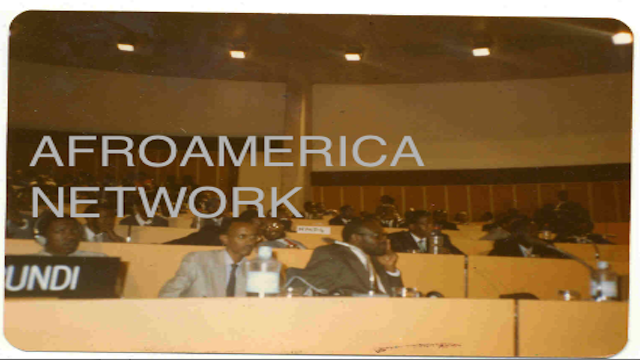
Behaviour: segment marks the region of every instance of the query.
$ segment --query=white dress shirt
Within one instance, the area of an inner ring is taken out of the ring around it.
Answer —
[[[533,253],[533,247],[528,248],[520,244],[518,244],[519,247],[525,258],[532,257]]]
[[[422,239],[418,237],[411,232],[410,233],[411,237],[412,237],[422,252],[426,252],[427,250],[427,239],[425,238]]]
[[[135,218],[139,226],[148,226],[152,224],[153,220],[153,218],[149,218],[149,219],[145,221],[137,212],[135,215]]]
[[[235,263],[229,254],[227,250],[225,250],[224,253],[224,259],[226,270],[226,280],[225,284],[227,284],[228,285],[231,273],[232,267]],[[237,263],[238,265],[236,268],[236,277],[238,274],[239,269],[243,266],[247,260],[247,259],[243,257],[241,261]]]
[[[107,235],[105,232],[97,234],[91,230],[87,224],[84,225],[84,226],[86,238],[86,241],[91,242],[110,242],[108,241],[110,240],[106,239]]]
[[[351,250],[357,257],[363,265],[368,271],[370,275],[374,274],[377,281],[378,288],[382,293],[386,293],[386,291],[380,280],[380,277],[375,274],[375,269],[371,266],[368,265],[371,263],[370,257],[366,254],[359,248],[348,243],[343,242],[339,241],[335,241],[335,243],[340,245],[345,246]],[[388,275],[396,277],[400,276],[400,270],[396,268],[396,272],[392,272],[386,271]]]

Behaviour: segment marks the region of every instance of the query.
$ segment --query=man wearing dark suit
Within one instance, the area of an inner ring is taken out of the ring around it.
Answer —
[[[428,242],[428,238],[433,227],[428,211],[418,210],[411,212],[407,212],[406,217],[406,221],[410,230],[390,234],[389,237],[393,251],[398,252],[427,252]],[[444,236],[443,247],[444,253],[460,255],[465,254],[452,244],[448,235],[442,234]]]
[[[214,246],[221,246],[223,245],[219,237],[224,230],[216,225],[209,224],[207,226],[201,227],[199,231],[190,234],[185,237],[163,243],[167,245],[191,245]],[[229,227],[229,223],[225,228],[225,229]]]
[[[163,227],[168,227],[169,225],[168,221],[166,218],[156,215],[152,218],[148,218],[148,217],[137,214],[135,215],[131,215],[124,218],[120,221],[120,225],[142,226]]]
[[[538,234],[538,226],[528,218],[523,218],[513,222],[510,227],[512,236],[506,239],[498,240],[494,242],[494,248],[490,251],[489,256],[525,257],[558,258],[565,258],[565,256],[541,245],[536,241]]]
[[[329,225],[343,226],[349,223],[355,219],[355,212],[352,206],[348,205],[340,207],[340,214],[329,221]]]
[[[554,239],[554,243],[583,243],[606,244],[612,244],[611,242],[605,239],[602,235],[593,233],[594,225],[588,218],[580,217],[575,218],[564,218],[565,222],[562,227],[563,232],[559,232]]]
[[[433,215],[434,223],[439,224],[442,230],[458,230],[457,225],[448,221],[447,222],[448,212],[445,210],[436,210]]]
[[[286,238],[286,228],[284,224],[280,219],[274,218],[264,218],[261,227],[262,236],[265,241],[260,242],[258,246],[268,246],[274,248],[289,248],[306,250],[308,248],[298,241]]]
[[[119,224],[121,225],[140,226],[164,227],[168,227],[169,223],[167,219],[163,217],[156,215],[152,217],[147,216],[147,214],[140,198],[136,197],[132,206],[133,214],[126,217],[121,220]]]
[[[354,221],[346,225],[342,233],[343,241],[337,241],[333,244],[319,247],[315,249],[310,260],[305,268],[301,272],[302,277],[317,288],[328,290],[329,294],[339,293],[343,295],[364,294],[371,292],[391,294],[392,287],[403,287],[400,271],[395,267],[398,257],[396,253],[392,252],[383,229],[379,223]]]
[[[191,228],[196,228],[198,229],[209,226],[214,226],[220,229],[224,229],[228,227],[231,222],[232,218],[228,216],[224,214],[218,216],[214,218],[206,218],[194,217]],[[197,209],[202,213],[205,214],[211,214],[216,213],[219,209],[221,204],[221,200],[217,197],[213,197],[206,200],[203,205],[201,209]]]

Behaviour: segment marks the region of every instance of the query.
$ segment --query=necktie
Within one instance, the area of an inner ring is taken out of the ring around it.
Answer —
[[[231,267],[232,267],[229,280],[226,291],[226,296],[229,297],[233,297],[235,296],[236,276],[236,270],[238,266],[238,264],[232,264]]]

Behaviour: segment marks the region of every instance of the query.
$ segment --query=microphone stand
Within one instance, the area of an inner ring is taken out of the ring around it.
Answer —
[[[310,289],[318,293],[323,295],[327,295],[329,291],[325,289],[321,289],[317,288],[311,284],[306,280],[303,278],[299,276],[292,276],[282,288],[287,289],[291,284],[294,280],[298,280],[302,282],[308,287],[307,290]]]
[[[595,257],[597,261],[600,259],[600,254],[599,249],[595,242],[591,240],[586,237],[582,237],[578,239],[582,241],[583,241],[592,245],[593,245],[595,252]]]
[[[131,237],[132,225],[129,225],[128,227],[128,231],[126,241],[128,243],[130,243],[132,239]]]
[[[534,239],[530,239],[533,244],[537,244],[538,245],[554,251],[563,255],[571,259],[576,261],[587,268],[589,270],[591,277],[597,271],[591,266],[583,260],[576,256],[560,249],[559,249],[552,245],[540,240]]]

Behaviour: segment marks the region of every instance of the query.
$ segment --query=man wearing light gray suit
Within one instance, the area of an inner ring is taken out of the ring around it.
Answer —
[[[246,256],[250,255],[255,247],[259,237],[256,227],[250,223],[238,221],[234,221],[229,226],[220,236],[220,239],[225,246],[225,250],[206,251],[189,253],[184,257],[176,275],[163,286],[158,297],[242,297],[246,296],[246,271],[245,266]]]

